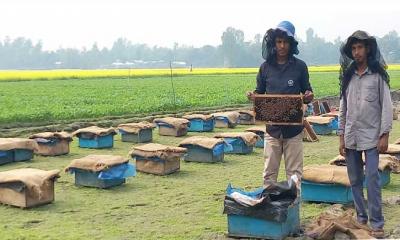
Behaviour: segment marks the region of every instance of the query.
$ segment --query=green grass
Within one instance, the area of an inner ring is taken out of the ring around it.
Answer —
[[[91,119],[106,116],[119,116],[129,114],[179,110],[218,106],[225,106],[248,103],[244,92],[255,89],[255,74],[227,74],[225,75],[185,76],[174,78],[174,82],[176,98],[175,102],[170,80],[168,77],[160,77],[124,79],[78,79],[43,81],[0,82],[0,124],[21,123],[44,123],[63,120],[73,120],[85,118]],[[310,72],[310,78],[316,97],[332,96],[338,94],[339,88],[336,72]],[[391,71],[392,89],[400,89],[400,71]]]
[[[262,149],[258,149],[250,155],[226,155],[224,163],[206,164],[181,162],[181,172],[167,176],[157,176],[139,173],[137,177],[128,179],[127,183],[114,189],[104,190],[74,186],[73,175],[62,173],[55,189],[55,203],[36,208],[24,210],[18,208],[0,205],[0,239],[65,239],[204,239],[224,238],[227,231],[226,215],[222,215],[224,191],[228,183],[248,189],[259,187],[262,183],[263,157]],[[25,167],[31,167],[43,169],[64,169],[72,159],[79,158],[88,154],[117,154],[126,156],[132,145],[121,142],[119,137],[116,137],[115,148],[108,150],[91,150],[78,148],[76,139],[72,144],[71,154],[63,157],[37,157],[32,161],[0,166],[0,171]],[[304,143],[304,157],[305,165],[325,163],[338,154],[338,136],[325,136],[315,143]],[[303,203],[300,215],[303,223],[309,221],[327,208],[329,204],[317,204]],[[384,207],[387,233],[398,224],[398,217],[400,213],[400,206]],[[383,188],[383,197],[399,195],[400,185],[400,175],[391,174],[391,184]],[[155,129],[153,141],[164,144],[175,145],[184,138],[160,137]],[[395,121],[391,142],[400,136],[400,123]],[[189,136],[198,135],[212,136],[216,133],[189,133]],[[279,178],[283,180],[284,174],[282,162]],[[230,131],[239,131],[245,129],[242,125]],[[224,131],[218,128],[216,132]]]

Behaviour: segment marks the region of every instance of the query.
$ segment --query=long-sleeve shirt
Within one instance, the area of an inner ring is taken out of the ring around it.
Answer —
[[[341,97],[340,104],[339,127],[339,135],[344,134],[345,148],[361,151],[377,147],[380,137],[384,134],[390,132],[392,126],[393,110],[390,92],[388,84],[384,81],[379,73],[372,73],[368,68],[360,75],[354,73],[345,92],[345,95]]]
[[[257,86],[254,92],[260,94],[296,94],[305,93],[307,90],[312,91],[311,84],[310,86],[308,69],[305,63],[301,60],[294,57],[290,57],[287,63],[282,65],[276,63],[272,64],[265,62],[261,65],[257,77]],[[269,135],[275,138],[279,138],[281,137],[285,139],[294,137],[303,131],[303,126],[270,125],[267,125],[266,130]]]

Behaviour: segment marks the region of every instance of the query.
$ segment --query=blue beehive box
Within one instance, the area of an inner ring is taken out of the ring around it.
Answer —
[[[95,149],[108,148],[113,148],[114,136],[116,133],[115,129],[111,128],[105,129],[107,128],[101,128],[94,126],[86,128],[80,129],[74,132],[73,135],[78,137],[79,139],[79,147],[84,148],[91,148]]]
[[[135,166],[130,164],[123,158],[118,156],[104,155],[89,155],[89,156],[79,159],[74,160],[67,168],[68,172],[75,174],[75,185],[80,186],[92,187],[101,188],[109,188],[120,185],[124,183],[127,177],[132,177],[136,175],[136,170]],[[106,163],[106,167],[100,170],[91,169],[87,169],[87,166],[93,166],[94,169],[96,165],[101,165]],[[116,164],[114,165],[108,165],[107,161],[110,164]],[[85,165],[85,168],[81,167]]]
[[[14,161],[14,152],[12,150],[8,150],[6,151],[0,151],[0,165],[9,163]]]
[[[0,165],[12,162],[25,161],[33,159],[34,150],[36,150],[38,146],[36,142],[34,140],[22,138],[0,138]]]
[[[228,234],[230,237],[271,239],[283,239],[292,234],[298,233],[300,228],[299,199],[292,200],[281,209],[271,210],[271,215],[280,213],[277,212],[285,212],[284,216],[271,216],[270,219],[261,218],[260,216],[252,216],[236,213],[236,210],[227,209],[225,204],[224,212],[227,213],[228,230]],[[242,194],[252,198],[260,193],[264,190],[261,188],[253,192],[248,192],[240,191]],[[259,208],[269,207],[266,205]],[[278,202],[275,206],[280,205]]]
[[[335,120],[333,117],[313,116],[309,116],[311,117],[307,117],[307,121],[311,124],[313,129],[316,134],[321,135],[327,135],[332,133],[334,129],[333,126]]]
[[[227,154],[248,154],[252,152],[253,152],[253,148],[259,138],[257,134],[250,132],[232,132],[228,133],[221,133],[216,135],[215,137],[218,138],[222,138],[226,141],[225,142],[232,146],[226,147],[224,148],[224,152]]]
[[[247,132],[252,132],[258,135],[259,137],[255,145],[256,148],[264,148],[264,138],[266,131],[266,127],[264,126],[254,126],[256,127],[252,127],[245,130]]]
[[[187,153],[183,156],[185,161],[196,162],[204,162],[209,163],[218,162],[222,162],[224,158],[224,149],[226,144],[222,139],[211,138],[199,136],[200,137],[194,136],[196,137],[191,137],[184,140],[178,145],[187,149]]]
[[[34,153],[34,151],[30,149],[15,149],[14,152],[14,161],[25,161],[33,159]]]
[[[335,203],[346,204],[350,204],[353,202],[353,198],[352,194],[351,187],[340,184],[320,183],[313,182],[305,180],[302,180],[301,185],[301,192],[302,200],[306,201],[315,202]]]
[[[380,170],[379,169],[380,181],[380,186],[383,187],[389,184],[390,182],[390,175],[391,171],[390,169],[386,169],[382,171]],[[365,175],[364,184],[363,182],[364,187],[367,187],[367,178]]]
[[[215,127],[218,128],[235,128],[237,125],[239,121],[239,116],[240,116],[238,112],[220,112],[222,113],[217,113],[211,114],[214,116],[215,120]]]
[[[182,117],[190,121],[190,123],[188,131],[191,132],[209,132],[214,130],[215,122],[214,117],[210,115],[197,114],[194,114],[190,115],[186,115]]]

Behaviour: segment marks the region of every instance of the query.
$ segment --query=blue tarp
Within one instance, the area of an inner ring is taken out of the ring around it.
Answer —
[[[134,165],[128,163],[124,163],[124,164],[117,165],[110,168],[104,171],[101,171],[98,176],[99,179],[124,179],[124,178],[136,176],[136,169]]]

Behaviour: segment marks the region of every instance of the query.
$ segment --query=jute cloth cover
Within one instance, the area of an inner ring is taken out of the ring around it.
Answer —
[[[4,151],[16,149],[27,149],[35,151],[38,147],[37,142],[31,139],[19,138],[0,138],[0,150]]]
[[[225,133],[220,133],[215,135],[215,138],[240,138],[244,141],[246,145],[251,146],[255,145],[255,144],[260,137],[256,134],[252,132],[227,132]]]
[[[170,146],[154,143],[149,143],[147,144],[133,147],[133,148],[130,152],[131,157],[132,156],[138,156],[146,158],[157,157],[163,159],[170,159],[176,157],[181,157],[184,153],[188,152],[186,148]]]
[[[206,137],[204,136],[194,136],[185,139],[179,143],[180,148],[181,147],[183,147],[186,145],[194,145],[209,149],[212,149],[218,144],[224,143],[224,139]]]
[[[186,115],[182,116],[182,118],[190,120],[196,119],[200,119],[206,121],[210,120],[214,118],[212,115],[196,114],[189,114],[191,115]]]
[[[81,158],[73,160],[66,168],[65,170],[66,172],[74,168],[91,171],[94,172],[98,172],[109,168],[113,166],[125,163],[126,163],[130,160],[121,156],[107,155],[88,155],[88,156]]]
[[[253,117],[255,117],[255,112],[250,110],[239,110],[239,112],[238,110],[239,114],[245,114],[249,115]]]
[[[310,117],[306,117],[306,119],[309,123],[313,124],[311,123],[320,124],[327,124],[331,123],[334,118],[335,117],[330,117],[314,116],[308,116]]]
[[[317,165],[305,166],[303,170],[303,176],[302,178],[309,181],[318,183],[339,184],[347,186],[350,186],[350,182],[348,177],[347,168],[342,166],[329,165],[327,164],[325,165]]]
[[[380,171],[384,171],[386,169],[391,169],[393,173],[399,173],[400,171],[400,161],[395,157],[391,155],[387,154],[379,154],[379,163],[378,167]],[[330,165],[343,166],[347,166],[346,160],[344,156],[338,155],[338,156],[331,160],[329,162]],[[362,155],[363,161],[365,161],[365,159],[364,154]]]
[[[118,129],[122,130],[128,133],[138,134],[141,131],[139,130],[147,129],[151,129],[155,128],[155,125],[152,123],[146,122],[148,121],[145,121],[137,123],[132,123],[122,124],[118,125]]]
[[[182,128],[186,128],[189,122],[189,120],[182,118],[166,117],[164,118],[160,118],[154,119],[154,122],[157,123],[165,123],[172,126],[177,129]]]
[[[230,124],[234,124],[238,122],[237,121],[240,115],[238,112],[233,111],[229,112],[225,112],[215,113],[211,115],[216,118],[219,117],[226,117],[228,120]]]
[[[38,133],[34,134],[29,137],[31,139],[39,138],[50,139],[55,138],[53,139],[58,139],[63,140],[72,141],[72,134],[65,132],[41,132],[43,133]]]
[[[244,131],[248,132],[252,132],[257,134],[261,133],[265,134],[266,132],[266,127],[264,126],[255,126],[253,127],[248,128]]]
[[[76,136],[80,137],[79,136],[80,134],[84,134],[87,133],[92,134],[98,136],[103,136],[111,134],[115,135],[116,133],[115,129],[113,128],[102,128],[95,126],[90,126],[92,127],[83,128],[76,131],[71,135]]]

